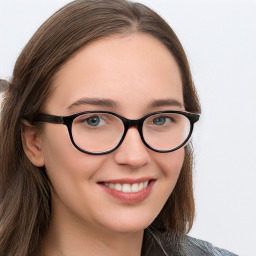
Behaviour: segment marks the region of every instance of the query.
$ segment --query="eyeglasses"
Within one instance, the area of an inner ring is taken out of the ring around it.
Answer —
[[[174,151],[180,148],[186,144],[191,136],[193,129],[194,123],[198,121],[200,116],[199,114],[195,114],[184,111],[161,111],[150,113],[139,119],[134,120],[128,119],[115,113],[104,111],[87,111],[68,116],[58,116],[46,114],[40,114],[35,117],[33,122],[44,122],[58,124],[63,124],[67,126],[70,138],[73,145],[80,151],[89,154],[93,154],[97,155],[109,153],[113,151],[119,147],[124,139],[127,132],[130,127],[137,127],[141,138],[144,144],[150,149],[156,152],[164,153]]]

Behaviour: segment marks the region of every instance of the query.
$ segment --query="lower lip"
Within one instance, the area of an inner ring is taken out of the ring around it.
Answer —
[[[155,181],[151,180],[147,187],[138,192],[124,192],[112,189],[102,184],[98,184],[104,189],[104,191],[113,197],[125,203],[137,203],[143,201],[148,197],[151,192],[154,185]]]

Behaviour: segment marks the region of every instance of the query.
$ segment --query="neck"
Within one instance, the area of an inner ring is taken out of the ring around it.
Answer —
[[[53,217],[49,230],[43,242],[42,253],[43,256],[80,256],[84,255],[107,256],[131,256],[129,255],[137,256],[141,256],[141,251],[143,236],[143,231],[123,233],[110,231],[100,227],[92,227],[85,223],[77,223],[68,221],[64,221]]]

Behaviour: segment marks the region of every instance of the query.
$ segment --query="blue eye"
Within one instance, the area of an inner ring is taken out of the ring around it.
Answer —
[[[103,121],[99,116],[93,116],[88,118],[84,121],[86,121],[88,125],[93,126],[95,127],[100,125]]]
[[[152,121],[153,124],[159,126],[165,125],[167,121],[171,122],[173,121],[170,117],[162,116],[157,116],[159,117],[155,117]]]

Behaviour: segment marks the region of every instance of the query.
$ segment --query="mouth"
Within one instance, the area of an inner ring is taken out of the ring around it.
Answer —
[[[118,200],[129,204],[138,203],[145,200],[150,194],[156,181],[156,179],[144,178],[143,178],[135,180],[127,179],[113,180],[98,182],[98,184],[102,187],[105,192]]]
[[[108,188],[113,190],[118,191],[125,193],[137,193],[147,188],[151,183],[155,181],[155,179],[146,179],[142,180],[143,179],[135,181],[125,180],[107,181],[108,182],[102,181],[104,182],[98,182],[99,184],[104,186]]]
[[[139,192],[148,187],[148,186],[151,181],[150,179],[150,181],[146,181],[137,183],[116,183],[106,182],[100,183],[103,185],[109,188],[114,190],[119,191],[126,193],[134,193]]]

